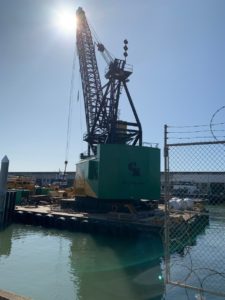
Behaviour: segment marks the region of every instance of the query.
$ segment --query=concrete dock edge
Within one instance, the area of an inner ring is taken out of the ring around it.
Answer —
[[[32,300],[32,298],[30,298],[22,296],[17,295],[14,293],[8,291],[0,290],[0,300]]]

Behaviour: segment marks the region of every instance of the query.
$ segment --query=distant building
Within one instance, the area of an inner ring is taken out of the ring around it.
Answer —
[[[170,190],[173,195],[177,195],[190,196],[197,195],[201,197],[208,197],[213,194],[218,195],[225,198],[225,172],[170,172]],[[60,182],[64,175],[60,172],[9,172],[9,175],[18,176],[27,176],[31,178],[35,181],[37,185],[44,186],[55,183]],[[69,186],[73,186],[75,178],[75,172],[66,172],[66,179]],[[161,193],[164,194],[165,183],[165,179],[164,172],[161,172]]]
[[[170,188],[170,193],[175,196],[183,195],[187,197],[190,196],[195,196],[211,198],[214,197],[219,197],[225,200],[225,172],[170,172],[169,176]],[[165,177],[163,171],[161,174],[161,191],[163,195],[165,186]]]

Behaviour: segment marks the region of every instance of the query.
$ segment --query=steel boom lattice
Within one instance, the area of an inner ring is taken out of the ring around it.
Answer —
[[[121,143],[133,145],[137,144],[142,145],[142,132],[141,125],[139,120],[126,83],[128,77],[132,74],[132,70],[126,64],[126,60],[114,59],[109,58],[108,63],[108,69],[106,75],[107,83],[102,87],[96,59],[95,49],[95,45],[92,38],[91,31],[86,18],[85,13],[82,8],[78,8],[77,13],[77,47],[80,65],[80,69],[85,109],[87,129],[87,133],[84,137],[84,139],[88,144],[88,155],[92,154],[96,154],[96,148],[97,144],[103,144],[108,143],[113,144],[121,144]],[[118,120],[118,110],[119,100],[122,89],[124,89],[134,116],[135,121],[131,122]],[[107,55],[107,51],[102,44],[97,43],[98,49],[105,56]]]

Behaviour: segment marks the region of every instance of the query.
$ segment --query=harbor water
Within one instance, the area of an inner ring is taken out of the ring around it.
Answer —
[[[163,248],[160,237],[154,236],[148,239],[144,237],[134,238],[116,238],[98,235],[94,236],[87,234],[49,229],[27,225],[13,224],[0,234],[0,289],[12,291],[20,295],[28,296],[36,300],[45,300],[100,299],[105,299],[161,299],[163,292],[163,283],[160,266]]]
[[[198,294],[194,291],[187,291],[183,288],[169,287],[165,297],[164,293],[163,270],[163,246],[161,238],[155,235],[132,237],[116,237],[60,230],[20,224],[14,224],[0,232],[0,289],[6,290],[38,300],[102,300],[127,299],[131,300],[184,299],[198,299]],[[207,228],[196,237],[196,241],[190,250],[194,252],[204,246],[205,241],[216,233],[212,230],[217,226],[225,226],[225,221],[216,225],[217,220],[211,219]],[[221,298],[210,295],[205,295],[205,299],[209,300]],[[213,264],[213,255],[207,258],[207,264]],[[183,260],[182,254],[176,254],[176,260]],[[219,211],[223,210],[225,216],[225,208],[220,206]],[[222,243],[216,247],[225,247]],[[217,249],[219,254],[223,249]],[[225,264],[225,260],[220,262]]]

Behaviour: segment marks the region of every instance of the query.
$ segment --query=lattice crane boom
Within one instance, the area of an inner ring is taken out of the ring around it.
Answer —
[[[77,13],[77,33],[76,31],[77,49],[79,58],[82,86],[84,99],[86,119],[87,128],[87,132],[85,140],[87,140],[89,147],[88,152],[93,151],[93,134],[96,134],[96,129],[95,131],[94,125],[96,122],[96,115],[98,114],[99,108],[102,102],[103,95],[99,73],[97,63],[94,44],[92,38],[91,32],[84,12],[82,8],[78,8]]]
[[[86,119],[87,129],[87,134],[84,136],[84,140],[88,143],[88,155],[96,154],[97,144],[102,144],[106,143],[113,144],[121,144],[121,143],[133,145],[137,144],[142,145],[142,131],[140,122],[130,95],[127,86],[128,77],[132,74],[132,70],[126,65],[127,47],[127,41],[125,40],[124,52],[125,60],[114,59],[101,43],[97,42],[97,47],[107,61],[108,69],[105,76],[108,82],[102,87],[95,52],[95,45],[93,41],[91,31],[86,18],[85,13],[82,8],[78,8],[77,13],[77,32],[76,36],[77,40],[77,49],[79,58],[82,86],[84,99]],[[118,111],[119,101],[122,89],[124,89],[128,99],[135,121],[131,122],[122,121],[118,120]]]

